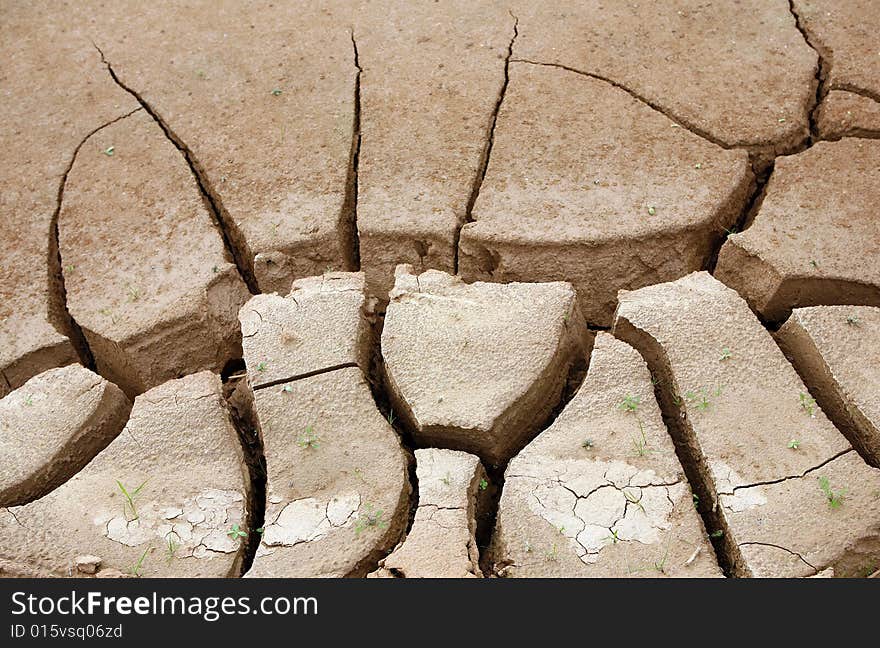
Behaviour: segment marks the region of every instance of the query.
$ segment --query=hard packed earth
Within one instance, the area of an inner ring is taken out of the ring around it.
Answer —
[[[877,577],[880,573],[880,103],[880,2],[816,0],[507,2],[351,0],[325,2],[0,2],[0,451],[0,576],[51,577]]]

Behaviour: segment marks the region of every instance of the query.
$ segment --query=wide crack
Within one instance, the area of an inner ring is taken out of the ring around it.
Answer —
[[[50,223],[48,254],[48,291],[49,297],[48,312],[53,324],[68,337],[79,357],[82,365],[93,371],[97,371],[94,356],[81,327],[69,311],[63,263],[60,246],[60,231],[59,220],[68,176],[75,163],[78,153],[88,140],[101,130],[138,112],[142,108],[137,108],[101,125],[89,132],[75,148],[61,178],[58,190],[55,209],[52,215]]]
[[[351,145],[347,175],[343,210],[342,227],[344,240],[343,249],[347,257],[346,262],[349,270],[356,271],[360,270],[360,248],[357,211],[358,207],[358,177],[361,142],[361,78],[363,70],[360,64],[358,48],[353,28],[350,32],[353,53],[353,60],[356,70],[354,92],[354,110]]]
[[[171,143],[180,151],[185,160],[198,187],[204,203],[211,214],[220,233],[228,256],[236,266],[241,277],[252,295],[260,292],[253,269],[253,255],[249,253],[247,244],[237,225],[228,214],[212,185],[208,180],[202,167],[186,144],[173,132],[165,121],[151,105],[136,91],[122,82],[98,45],[93,42],[93,45],[98,52],[112,79],[118,86],[132,96],[157,124]]]

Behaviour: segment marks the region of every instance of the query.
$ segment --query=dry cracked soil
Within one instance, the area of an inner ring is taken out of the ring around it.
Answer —
[[[819,0],[504,2],[375,0],[115,3],[0,0],[0,392],[0,576],[492,578],[543,577],[877,577],[880,573],[880,172],[880,2]]]

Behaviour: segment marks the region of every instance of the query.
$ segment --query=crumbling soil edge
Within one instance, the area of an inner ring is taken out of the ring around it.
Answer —
[[[98,45],[92,42],[113,80],[118,86],[131,95],[159,126],[167,138],[182,154],[201,193],[205,205],[211,214],[220,233],[228,256],[236,266],[241,277],[252,295],[260,292],[254,272],[253,263],[253,256],[239,228],[228,214],[213,186],[208,180],[203,169],[187,146],[170,128],[165,121],[151,105],[137,92],[122,82]]]
[[[59,238],[60,234],[59,219],[68,177],[80,150],[91,137],[103,129],[132,115],[143,108],[139,107],[99,126],[88,133],[75,148],[61,178],[57,194],[56,206],[51,218],[50,224],[48,254],[48,292],[49,298],[48,311],[50,322],[62,333],[67,336],[78,355],[82,364],[93,372],[97,372],[94,356],[80,325],[71,314],[68,307],[67,296]]]
[[[518,18],[513,13],[509,12],[513,20],[513,33],[508,45],[503,68],[504,80],[495,103],[493,111],[489,121],[487,133],[484,146],[466,205],[463,221],[457,225],[453,240],[453,274],[458,275],[460,242],[462,226],[466,223],[473,222],[472,212],[486,175],[491,154],[494,144],[496,126],[499,113],[506,94],[509,83],[509,67],[512,57],[514,44],[518,34]]]

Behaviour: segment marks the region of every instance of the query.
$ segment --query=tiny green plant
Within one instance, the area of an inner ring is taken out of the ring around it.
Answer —
[[[179,538],[175,532],[171,532],[166,537],[166,546],[165,553],[167,562],[171,562],[174,557],[176,552],[180,545]]]
[[[448,472],[441,480],[445,485],[449,486],[450,484],[450,476]]]
[[[23,403],[27,406],[33,406],[33,402],[32,397],[31,395],[28,395]]]
[[[227,535],[234,541],[239,541],[243,538],[247,537],[248,533],[240,528],[240,524],[234,524],[229,531],[226,532],[226,536]]]
[[[656,210],[655,206],[651,205],[647,205],[647,210],[648,214],[652,216],[656,214]]]
[[[644,513],[645,513],[645,509],[641,503],[641,497],[638,497],[634,494],[624,489],[622,492],[624,496],[628,503],[632,504]]]
[[[268,366],[266,362],[259,362],[257,365],[256,370],[260,372],[264,372],[267,370]]]
[[[835,509],[840,508],[843,504],[846,492],[844,489],[836,490],[831,487],[829,479],[825,476],[818,477],[819,486],[828,501],[830,508]]]
[[[274,96],[279,96],[281,95],[283,91],[279,88],[275,88],[271,90],[271,94]]]
[[[131,286],[127,286],[127,298],[130,303],[138,302],[141,296],[140,291],[137,287]]]
[[[665,566],[668,558],[669,552],[669,546],[667,545],[665,552],[663,556],[660,560],[653,563],[653,566],[656,571],[660,573],[665,573]]]
[[[702,168],[702,163],[696,163],[694,166],[694,168],[698,170]]]
[[[134,521],[139,519],[139,515],[136,508],[134,500],[137,495],[142,491],[148,480],[146,480],[130,492],[125,487],[120,480],[116,480],[116,483],[119,489],[122,493],[125,499],[123,506],[123,513],[127,521]]]
[[[388,522],[382,519],[384,514],[382,509],[375,510],[373,505],[368,503],[364,505],[365,510],[359,517],[355,525],[355,533],[358,535],[365,530],[371,528],[384,528],[388,526]]]
[[[729,236],[736,234],[739,231],[737,226],[734,226],[730,228],[723,228],[726,234]]]
[[[711,406],[708,393],[705,387],[703,387],[698,392],[692,391],[685,392],[685,398],[699,410],[704,411],[708,410]]]
[[[798,450],[800,445],[800,441],[797,439],[791,439],[787,445],[788,449]]]
[[[637,412],[640,402],[640,397],[638,396],[626,395],[621,402],[618,407],[620,409],[627,412]]]
[[[694,506],[697,510],[699,508],[699,504],[700,500],[699,496],[695,493],[693,493],[692,496]]]
[[[818,267],[818,262],[815,260],[810,260],[809,263],[814,269],[817,269]]]
[[[149,546],[143,553],[134,565],[130,568],[129,573],[136,577],[140,577],[142,574],[144,562],[148,554],[153,550],[153,546]]]
[[[479,488],[481,491],[485,491],[488,487],[488,482],[485,478],[481,478],[479,482]]]
[[[811,418],[815,418],[816,401],[806,393],[801,392],[799,395],[799,402],[801,407]]]
[[[554,543],[551,550],[547,553],[546,558],[550,561],[554,561],[558,560],[559,553],[558,552],[558,547],[556,543]]]
[[[720,360],[721,361],[729,360],[732,356],[732,352],[729,348],[725,347],[726,348],[723,348],[721,353]]]
[[[281,391],[286,393],[290,393],[293,392],[293,386],[288,384],[283,387]]]
[[[609,529],[610,535],[605,539],[613,544],[617,544],[621,540],[619,536],[619,531],[615,529]]]
[[[104,149],[103,153],[108,157],[113,156],[115,151],[115,147],[113,146],[109,146],[108,148]]]
[[[318,449],[320,442],[319,438],[316,432],[314,431],[313,426],[308,425],[303,432],[298,435],[297,440],[297,445],[301,448],[314,449]]]
[[[592,450],[594,446],[594,444],[593,440],[588,438],[589,439],[585,439],[581,444],[581,447],[586,450]]]
[[[647,456],[651,451],[648,445],[643,425],[641,421],[639,423],[640,437],[633,439],[633,446],[636,456],[641,457]]]
[[[713,531],[710,535],[711,538],[716,539],[723,537],[724,533],[723,530],[718,529],[720,530]]]
[[[388,415],[387,418],[389,425],[393,425],[396,419],[395,416],[393,409],[391,410],[390,410]]]
[[[859,326],[861,322],[860,318],[859,317],[854,315],[851,315],[846,317],[846,323],[851,326]]]

